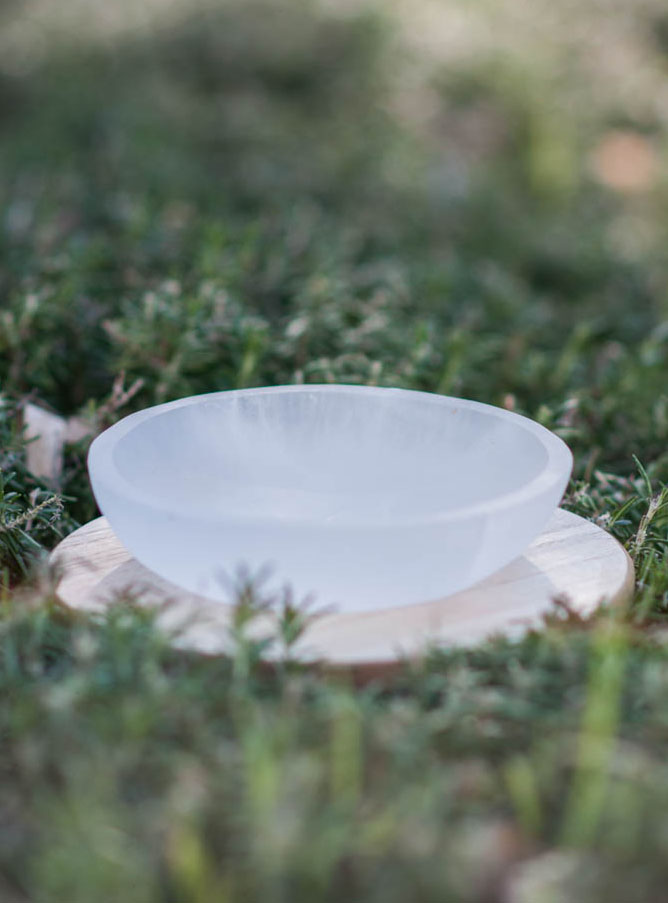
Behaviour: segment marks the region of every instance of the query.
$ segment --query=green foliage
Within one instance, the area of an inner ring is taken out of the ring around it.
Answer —
[[[364,691],[308,671],[274,672],[250,663],[243,641],[230,661],[177,654],[155,633],[150,616],[125,603],[97,622],[67,623],[57,611],[38,607],[8,610],[0,641],[0,682],[6,702],[0,711],[4,735],[14,738],[4,754],[3,804],[14,814],[0,849],[0,861],[7,892],[50,899],[198,900],[264,898],[403,900],[485,900],[492,887],[511,889],[532,870],[540,872],[546,850],[556,850],[570,865],[558,886],[591,881],[588,900],[626,900],[642,864],[638,899],[652,899],[666,880],[663,841],[666,663],[664,650],[617,618],[603,616],[589,629],[558,622],[518,644],[496,641],[477,651],[437,652],[420,667]],[[546,864],[539,888],[556,879]]]
[[[327,11],[308,1],[248,2],[189,6],[172,19],[120,38],[52,40],[11,4],[0,8],[0,27],[18,17],[29,56],[0,55],[0,641],[0,898],[10,903],[90,900],[154,903],[254,900],[452,901],[530,903],[542,900],[655,901],[665,897],[667,665],[663,643],[668,600],[668,315],[664,248],[668,218],[665,185],[627,195],[595,172],[596,148],[624,126],[659,153],[668,139],[660,104],[621,110],[621,96],[594,96],[582,74],[583,48],[504,55],[500,39],[488,59],[453,58],[419,89],[401,38],[380,14]],[[122,599],[106,617],[75,622],[58,609],[39,559],[65,534],[97,513],[84,469],[87,439],[67,447],[61,485],[52,487],[28,472],[19,408],[25,396],[103,428],[131,410],[194,392],[294,381],[387,384],[471,397],[526,412],[562,435],[575,451],[576,467],[565,505],[617,535],[636,563],[637,591],[629,609],[581,621],[562,601],[541,631],[517,643],[496,640],[474,650],[437,650],[391,679],[358,689],[348,677],[306,669],[292,659],[293,645],[316,611],[290,596],[268,601],[251,581],[240,584],[228,658],[198,658],[172,648],[137,599]],[[664,65],[663,10],[649,0],[638,14],[646,26],[646,59]],[[254,623],[272,609],[278,616],[274,634],[257,636]]]
[[[51,545],[77,524],[64,510],[64,501],[61,495],[55,492],[29,472],[26,465],[25,452],[25,443],[20,426],[20,412],[9,401],[0,399],[0,592],[18,577],[26,577],[35,561]]]

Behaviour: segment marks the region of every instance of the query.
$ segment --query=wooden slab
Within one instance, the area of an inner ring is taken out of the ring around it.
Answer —
[[[522,557],[472,588],[439,600],[373,612],[326,614],[316,619],[302,637],[296,651],[303,660],[323,660],[334,666],[373,668],[391,665],[402,659],[416,657],[431,645],[472,645],[494,634],[517,635],[540,623],[543,616],[552,609],[554,597],[564,598],[576,612],[587,615],[602,602],[617,603],[626,601],[633,591],[634,571],[629,555],[615,539],[596,525],[561,509]],[[61,575],[56,593],[65,605],[83,611],[101,611],[122,594],[135,594],[142,605],[161,606],[158,622],[165,630],[176,631],[174,642],[181,647],[213,654],[228,651],[230,607],[180,590],[140,565],[123,547],[104,518],[96,519],[65,538],[51,556]],[[271,629],[271,621],[265,618],[254,627],[258,634]]]

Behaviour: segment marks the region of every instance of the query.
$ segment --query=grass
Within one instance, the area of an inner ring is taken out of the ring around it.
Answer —
[[[665,619],[668,603],[668,311],[664,254],[668,207],[660,170],[643,186],[623,187],[618,172],[666,154],[668,128],[657,111],[605,94],[606,78],[573,84],[544,67],[537,48],[437,65],[412,97],[433,111],[428,119],[407,116],[398,91],[412,61],[389,20],[365,8],[347,17],[306,4],[254,2],[192,8],[182,18],[119,38],[41,42],[37,24],[21,32],[41,53],[0,59],[0,608],[0,900],[51,901],[421,900],[458,901],[661,900],[665,895],[667,681]],[[396,385],[476,398],[527,413],[564,436],[575,452],[576,470],[564,504],[615,534],[635,560],[638,588],[629,608],[584,620],[558,605],[542,629],[515,643],[499,639],[472,650],[436,650],[389,680],[359,689],[346,680],[304,670],[289,660],[290,644],[303,625],[299,611],[284,609],[277,641],[289,654],[278,671],[268,671],[246,628],[264,602],[250,591],[240,598],[230,658],[199,658],[170,648],[136,600],[124,599],[105,617],[76,620],[58,607],[43,556],[61,537],[96,514],[85,471],[86,441],[68,447],[61,481],[53,485],[29,473],[19,415],[25,398],[86,418],[98,430],[134,409],[194,392],[294,381]],[[646,0],[636,23],[649,69],[665,69],[665,24],[659,7]]]

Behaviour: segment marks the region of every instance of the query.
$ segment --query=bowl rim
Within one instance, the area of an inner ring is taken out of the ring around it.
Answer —
[[[255,395],[308,392],[353,394],[416,396],[435,405],[479,411],[490,416],[509,421],[537,438],[547,454],[545,465],[532,479],[518,488],[497,495],[490,499],[423,515],[408,515],[386,518],[356,516],[353,520],[337,520],[335,526],[351,528],[373,526],[377,529],[449,523],[495,512],[503,508],[511,509],[562,484],[564,490],[573,468],[573,455],[564,441],[550,430],[526,416],[483,402],[409,389],[336,383],[332,384],[297,384],[215,391],[181,398],[144,409],[126,416],[96,437],[91,444],[87,457],[88,472],[94,493],[97,499],[96,485],[104,485],[116,493],[163,514],[174,514],[174,508],[124,477],[114,460],[114,448],[124,436],[143,423],[168,411],[221,398]],[[307,515],[285,517],[279,514],[246,515],[236,512],[228,521],[242,523],[280,522],[304,524],[318,520]],[[221,521],[221,515],[198,512],[197,520],[214,523]]]

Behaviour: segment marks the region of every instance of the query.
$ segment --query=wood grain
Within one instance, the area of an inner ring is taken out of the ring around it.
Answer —
[[[538,624],[553,607],[554,597],[564,598],[575,611],[586,616],[603,602],[620,603],[627,601],[633,589],[634,573],[630,558],[616,540],[596,525],[561,509],[523,556],[476,586],[446,598],[405,607],[362,613],[329,613],[315,619],[302,638],[296,651],[302,659],[368,671],[369,676],[403,659],[417,657],[429,647],[475,644],[494,634],[517,635]],[[101,611],[125,593],[135,594],[143,605],[160,606],[158,624],[172,633],[176,645],[214,655],[229,650],[229,606],[184,592],[141,566],[123,547],[104,518],[96,519],[65,539],[51,557],[60,574],[57,595],[66,606],[83,611]],[[271,615],[254,625],[257,636],[272,630]]]

